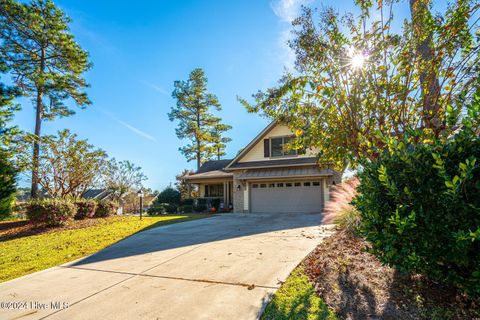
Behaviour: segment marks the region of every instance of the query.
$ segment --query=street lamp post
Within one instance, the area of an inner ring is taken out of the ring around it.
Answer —
[[[138,197],[139,197],[140,205],[140,220],[142,219],[143,207],[143,199],[144,195],[142,191],[143,190],[139,190],[137,193]]]

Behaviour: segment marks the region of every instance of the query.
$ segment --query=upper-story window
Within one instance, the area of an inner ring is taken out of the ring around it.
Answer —
[[[294,156],[298,154],[297,150],[293,150],[289,148],[289,143],[294,139],[290,136],[283,136],[285,137],[280,137],[270,138],[270,157]]]

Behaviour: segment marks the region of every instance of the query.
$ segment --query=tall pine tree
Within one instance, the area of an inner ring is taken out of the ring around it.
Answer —
[[[86,107],[90,102],[84,90],[87,86],[82,74],[91,67],[87,53],[76,42],[69,29],[70,19],[51,0],[33,0],[29,3],[19,3],[13,0],[0,0],[0,36],[3,41],[0,51],[1,56],[5,61],[11,72],[13,79],[24,95],[31,97],[36,111],[34,134],[36,138],[34,144],[32,157],[34,165],[32,171],[32,197],[37,197],[38,193],[38,161],[40,149],[40,141],[42,121],[47,120],[52,120],[58,116],[68,116],[74,113],[64,102],[69,99],[74,101],[79,107]]]
[[[229,126],[221,125],[221,118],[215,116],[210,112],[211,108],[217,111],[221,111],[221,106],[216,96],[207,90],[207,78],[204,72],[201,68],[196,68],[191,72],[187,81],[175,81],[172,95],[177,101],[176,105],[168,115],[171,121],[178,120],[178,126],[176,129],[176,134],[179,139],[187,139],[190,143],[178,149],[184,154],[188,161],[196,160],[197,165],[197,169],[206,161],[211,159],[215,153],[215,145],[222,141],[214,136],[215,132],[222,133],[227,130]],[[217,129],[224,128],[220,131]]]

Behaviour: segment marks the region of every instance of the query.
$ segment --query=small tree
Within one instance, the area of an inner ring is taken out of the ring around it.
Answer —
[[[165,203],[175,205],[179,205],[180,203],[180,192],[176,190],[170,186],[169,186],[165,188],[165,189],[161,191],[157,197],[154,202],[155,205],[159,205]]]
[[[180,174],[176,175],[176,179],[175,186],[181,196],[181,199],[186,199],[190,197],[188,186],[187,181],[186,183],[185,177],[189,175],[194,173],[193,171],[188,169],[184,169]]]
[[[135,165],[129,161],[122,161],[118,162],[114,159],[111,159],[107,167],[106,173],[104,176],[104,183],[107,189],[112,192],[112,198],[119,203],[127,194],[133,190],[142,188],[142,182],[148,179],[143,173],[141,167]]]
[[[20,167],[26,170],[32,170],[33,166],[39,165],[35,178],[48,195],[53,198],[59,198],[71,197],[78,198],[89,188],[96,184],[105,165],[107,155],[103,150],[97,149],[86,140],[77,139],[77,135],[72,133],[68,130],[58,131],[58,136],[45,136],[41,138],[41,152],[37,163],[30,157],[32,145],[32,141],[38,139],[33,135],[26,135],[24,139],[23,144],[19,147],[17,157]]]
[[[215,149],[213,145],[216,142],[212,134],[216,131],[220,133],[228,129],[229,126],[221,125],[221,119],[210,113],[211,107],[220,112],[221,106],[216,96],[207,91],[207,77],[202,69],[198,68],[191,71],[188,81],[175,81],[174,85],[175,89],[171,95],[177,100],[176,107],[172,107],[171,111],[168,115],[171,121],[178,120],[178,126],[176,129],[176,134],[179,139],[188,139],[190,143],[179,149],[185,156],[188,161],[196,160],[198,169],[205,161],[210,159],[215,153]],[[216,140],[221,143],[219,139]]]
[[[0,0],[0,36],[2,43],[0,54],[8,66],[15,82],[25,95],[33,98],[35,110],[35,127],[32,154],[32,183],[31,194],[33,198],[37,197],[39,169],[41,126],[43,120],[52,120],[58,116],[68,116],[74,113],[63,101],[70,99],[80,107],[84,107],[90,103],[84,90],[87,85],[82,75],[91,67],[87,53],[75,41],[68,26],[71,21],[51,0],[33,0],[29,3],[22,3],[12,0]]]
[[[429,0],[411,0],[412,21],[405,20],[401,33],[396,31],[393,6],[405,6],[403,2],[378,0],[374,1],[361,0],[356,2],[361,12],[357,18],[351,14],[341,17],[333,9],[327,8],[317,16],[311,8],[305,8],[301,16],[293,22],[295,38],[289,43],[296,55],[296,73],[286,72],[279,82],[278,86],[256,94],[254,106],[240,99],[250,112],[262,112],[267,116],[287,124],[297,134],[296,147],[316,147],[319,151],[319,158],[326,162],[334,163],[340,168],[345,168],[349,163],[354,167],[363,159],[375,159],[386,145],[384,140],[402,136],[412,129],[420,129],[423,134],[417,136],[418,141],[429,140],[443,134],[447,136],[455,130],[464,111],[465,101],[472,99],[472,89],[479,74],[480,50],[478,39],[475,35],[479,6],[473,1],[466,0],[453,2],[444,14],[433,17],[430,11],[431,5]],[[449,118],[454,120],[449,126],[445,126]]]
[[[16,188],[16,183],[15,179],[16,175],[16,171],[14,168],[12,163],[8,160],[5,152],[0,149],[0,220],[1,220],[9,216],[11,212],[12,206],[15,200]]]

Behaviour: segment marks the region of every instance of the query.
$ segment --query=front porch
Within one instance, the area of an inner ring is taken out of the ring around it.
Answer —
[[[216,172],[200,173],[185,177],[188,189],[188,194],[195,200],[196,204],[205,204],[208,209],[215,207],[215,204],[218,200],[218,211],[231,211],[233,208],[233,174],[220,171]],[[193,190],[192,186],[196,186],[197,193],[194,196],[192,190]]]

